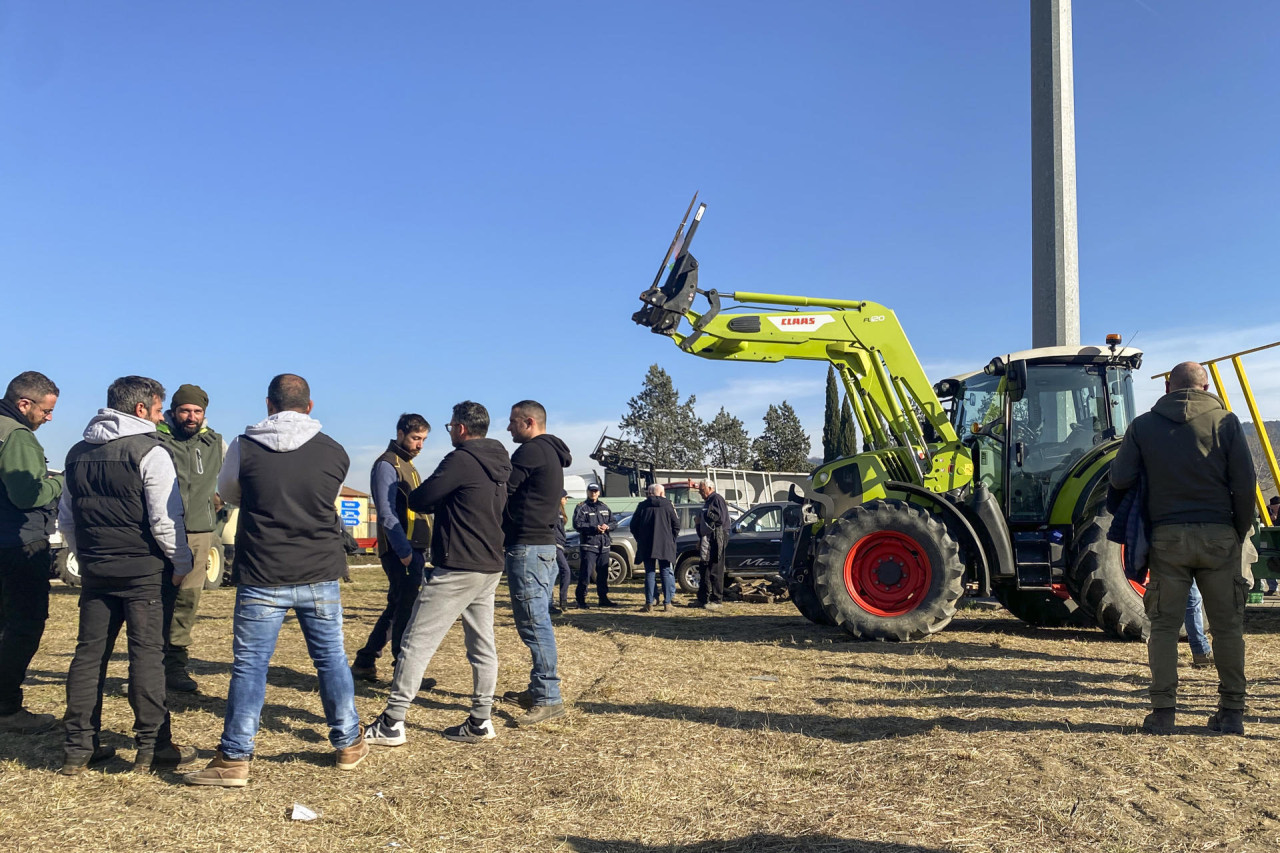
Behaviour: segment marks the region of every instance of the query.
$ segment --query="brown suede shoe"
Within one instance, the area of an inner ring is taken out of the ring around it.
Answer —
[[[183,778],[186,784],[228,787],[244,787],[248,784],[250,762],[246,760],[227,760],[219,750],[206,767],[199,771],[185,774]]]
[[[370,748],[363,735],[363,728],[356,742],[346,747],[336,749],[336,768],[342,771],[351,771],[369,754]]]

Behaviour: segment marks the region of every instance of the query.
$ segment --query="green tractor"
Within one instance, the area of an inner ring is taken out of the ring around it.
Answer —
[[[1150,628],[1142,603],[1143,587],[1125,577],[1120,547],[1105,537],[1111,518],[1106,508],[1107,472],[1134,412],[1132,377],[1143,355],[1110,336],[1106,347],[1051,347],[995,356],[982,370],[930,384],[893,311],[873,302],[698,289],[698,264],[688,250],[706,207],[701,205],[685,235],[683,221],[634,321],[672,339],[683,352],[713,360],[765,362],[799,359],[830,363],[841,379],[863,438],[863,452],[818,467],[805,489],[793,489],[792,499],[804,505],[804,523],[790,549],[787,577],[797,608],[813,622],[837,625],[857,638],[905,641],[925,637],[947,627],[965,591],[996,596],[1014,615],[1037,626],[1097,625],[1118,638],[1142,639]],[[692,310],[699,294],[709,302],[705,312]],[[740,310],[748,306],[775,306],[762,312]]]

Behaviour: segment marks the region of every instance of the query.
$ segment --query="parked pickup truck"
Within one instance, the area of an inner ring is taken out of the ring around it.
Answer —
[[[783,502],[768,502],[752,507],[733,523],[732,531],[725,550],[725,581],[771,577],[780,574],[785,540],[794,538],[801,523],[802,513],[799,504]],[[699,541],[696,533],[685,531],[677,539],[678,556],[675,569],[677,585],[686,593],[697,593],[699,586]]]

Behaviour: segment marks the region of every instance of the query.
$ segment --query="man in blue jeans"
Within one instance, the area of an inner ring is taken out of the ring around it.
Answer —
[[[187,784],[238,787],[246,785],[265,696],[268,668],[286,612],[294,610],[318,675],[321,700],[339,770],[352,770],[367,754],[354,701],[354,685],[344,648],[339,580],[346,565],[335,501],[350,465],[347,453],[309,416],[313,406],[307,382],[297,375],[285,374],[273,378],[267,394],[267,419],[247,428],[228,448],[217,486],[225,503],[240,506],[236,561],[237,588],[233,627],[233,664],[222,737],[216,756],[205,769],[184,776]]]
[[[516,629],[533,656],[528,689],[508,692],[502,697],[528,710],[515,721],[522,726],[535,725],[565,714],[561,693],[556,642],[550,616],[550,603],[557,576],[556,531],[564,480],[563,469],[571,463],[571,455],[563,440],[546,432],[546,410],[539,402],[525,399],[512,406],[507,429],[519,447],[511,459],[512,473],[507,485],[509,495],[503,521],[506,569]]]

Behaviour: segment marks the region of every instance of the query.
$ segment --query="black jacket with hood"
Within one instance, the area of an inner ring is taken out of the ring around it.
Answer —
[[[1227,411],[1217,396],[1197,389],[1172,391],[1159,399],[1150,412],[1137,417],[1129,428],[1109,472],[1112,487],[1125,490],[1136,484],[1140,472],[1145,473],[1147,484],[1147,509],[1152,527],[1181,523],[1215,523],[1233,526],[1242,540],[1248,535],[1256,515],[1253,507],[1257,477],[1239,418]]]
[[[429,478],[408,495],[408,507],[418,513],[436,513],[432,541],[432,562],[439,568],[490,573],[500,573],[504,566],[502,521],[507,499],[507,486],[512,470],[510,458],[501,442],[488,438],[478,438],[465,441],[446,456]]]
[[[534,545],[550,545],[556,542],[556,522],[560,519],[559,502],[564,489],[564,468],[571,464],[572,458],[568,448],[557,436],[543,433],[522,444],[511,457],[512,473],[507,485],[509,496],[503,523],[506,548],[517,544]]]

